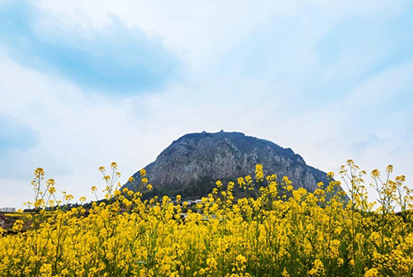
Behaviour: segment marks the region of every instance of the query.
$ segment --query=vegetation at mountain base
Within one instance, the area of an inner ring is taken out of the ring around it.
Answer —
[[[339,172],[349,199],[345,199],[338,193],[333,193],[342,183],[333,179],[333,173],[328,173],[329,184],[322,184],[312,193],[301,187],[296,189],[288,178],[264,174],[262,165],[257,165],[253,176],[241,176],[234,182],[224,183],[219,180],[208,195],[192,207],[178,194],[173,202],[168,196],[142,199],[142,192],[153,190],[144,170],[140,171],[140,188],[135,192],[126,188],[121,191],[116,163],[112,163],[109,174],[102,166],[100,170],[106,183],[104,190],[106,202],[91,202],[89,209],[82,206],[69,208],[68,204],[75,198],[71,195],[63,192],[63,198],[58,200],[54,180],[45,181],[43,169],[36,169],[33,184],[35,195],[34,201],[26,204],[36,210],[14,223],[11,234],[0,228],[0,276],[251,276],[413,276],[413,203],[412,192],[405,184],[405,176],[390,177],[394,167],[388,166],[383,177],[377,169],[372,172],[372,185],[378,193],[377,203],[369,201],[364,181],[367,174],[350,160]],[[233,193],[235,188],[245,192],[246,197],[236,198]],[[92,192],[98,200],[98,187],[92,187]],[[86,197],[81,197],[79,201],[86,204]],[[54,211],[46,210],[55,207]]]

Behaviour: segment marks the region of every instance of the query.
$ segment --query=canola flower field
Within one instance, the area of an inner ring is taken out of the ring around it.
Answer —
[[[219,180],[210,195],[197,204],[197,212],[187,208],[187,203],[178,196],[174,202],[167,197],[142,200],[142,192],[151,188],[144,170],[141,171],[141,188],[136,192],[128,190],[120,191],[116,162],[111,164],[111,174],[106,174],[105,169],[100,168],[106,183],[106,202],[94,202],[89,210],[82,207],[66,209],[68,201],[73,200],[73,196],[65,193],[61,201],[57,200],[54,179],[44,180],[44,170],[36,169],[33,185],[35,196],[34,202],[26,204],[38,209],[23,220],[16,221],[12,233],[0,229],[0,276],[249,276],[412,276],[413,271],[412,192],[405,184],[405,176],[397,176],[393,181],[390,177],[393,169],[390,165],[383,176],[376,170],[372,171],[373,185],[378,195],[377,204],[369,202],[363,179],[366,175],[350,159],[340,172],[342,182],[332,180],[333,174],[329,172],[330,184],[321,184],[312,194],[301,188],[295,189],[287,177],[279,179],[274,175],[264,176],[262,166],[257,165],[255,176],[239,177],[236,183],[222,184]],[[245,190],[251,196],[238,199],[233,196],[234,188]],[[348,199],[337,188],[339,184],[347,189]],[[97,194],[97,188],[92,186],[92,192]],[[82,197],[79,202],[85,202],[86,198]],[[55,212],[49,212],[55,206]]]

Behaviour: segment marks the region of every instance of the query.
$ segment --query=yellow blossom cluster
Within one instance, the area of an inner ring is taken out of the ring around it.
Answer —
[[[106,185],[106,201],[92,202],[90,209],[81,206],[67,210],[55,205],[53,211],[45,212],[49,198],[54,198],[54,180],[43,184],[44,170],[37,169],[35,175],[35,212],[24,220],[17,220],[11,231],[0,230],[0,276],[219,276],[235,277],[250,276],[413,276],[413,220],[411,191],[404,185],[405,177],[387,178],[381,183],[379,171],[373,171],[373,187],[377,188],[379,195],[379,206],[369,203],[362,178],[365,174],[350,160],[340,173],[348,187],[348,198],[340,189],[340,182],[333,179],[333,174],[329,172],[330,184],[322,184],[312,193],[302,188],[295,189],[287,176],[277,183],[277,175],[265,176],[261,165],[256,168],[255,179],[250,176],[240,177],[237,181],[226,184],[218,181],[213,191],[193,208],[179,194],[174,202],[167,196],[143,200],[142,190],[134,192],[125,188],[121,193],[117,187],[117,163],[111,163],[112,174],[106,174],[104,166],[100,168]],[[255,195],[241,198],[234,197],[233,189],[254,190]],[[142,187],[149,187],[144,169],[140,174],[142,178]],[[63,201],[72,200],[73,196],[65,194]],[[392,173],[392,167],[387,167],[387,177]],[[97,188],[92,186],[92,192],[96,194]],[[87,201],[83,196],[81,202]]]

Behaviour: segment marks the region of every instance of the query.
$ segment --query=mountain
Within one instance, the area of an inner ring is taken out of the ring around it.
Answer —
[[[320,181],[328,184],[326,173],[308,165],[300,155],[296,154],[289,148],[283,148],[270,141],[248,136],[238,132],[226,132],[222,131],[217,133],[207,133],[207,132],[187,134],[175,141],[163,151],[159,155],[156,160],[145,167],[149,182],[154,188],[153,195],[165,195],[173,196],[180,194],[185,198],[192,198],[204,196],[211,192],[217,179],[225,183],[231,181],[236,182],[237,178],[248,175],[255,176],[255,164],[263,164],[264,174],[276,174],[280,183],[282,176],[288,176],[292,182],[294,188],[302,187],[313,193]],[[140,174],[138,170],[133,176],[136,182],[140,182]],[[123,186],[134,190],[135,184],[128,182]]]

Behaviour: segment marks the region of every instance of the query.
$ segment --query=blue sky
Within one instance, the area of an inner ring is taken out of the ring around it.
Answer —
[[[30,185],[31,175],[36,167],[44,167],[48,176],[57,180],[57,186],[76,195],[90,197],[89,186],[102,184],[97,168],[116,159],[125,178],[155,159],[158,154],[174,140],[188,132],[229,130],[266,139],[293,150],[303,156],[307,163],[326,171],[336,171],[347,159],[352,158],[367,171],[393,164],[397,174],[406,174],[409,187],[413,158],[413,77],[413,2],[405,0],[387,1],[382,0],[348,1],[307,0],[303,1],[194,1],[184,0],[172,3],[165,1],[124,1],[117,3],[108,0],[94,1],[22,1],[8,0],[0,2],[0,188],[0,206],[18,206],[31,198]]]
[[[58,25],[53,25],[53,19],[49,13],[34,6],[28,1],[11,1],[0,7],[0,33],[3,38],[3,44],[15,59],[26,66],[65,78],[84,88],[113,93],[125,93],[148,90],[161,86],[171,78],[178,73],[178,62],[173,52],[166,49],[158,37],[149,37],[136,26],[130,28],[124,25],[118,17],[112,16],[109,24],[103,28],[92,33],[87,37],[84,33],[73,30],[68,32],[61,32]],[[41,26],[46,19],[45,27]]]
[[[37,142],[36,132],[29,127],[24,125],[23,123],[14,121],[12,117],[4,116],[0,118],[0,155],[6,155],[8,151],[15,150],[23,150],[29,149],[36,146]]]

